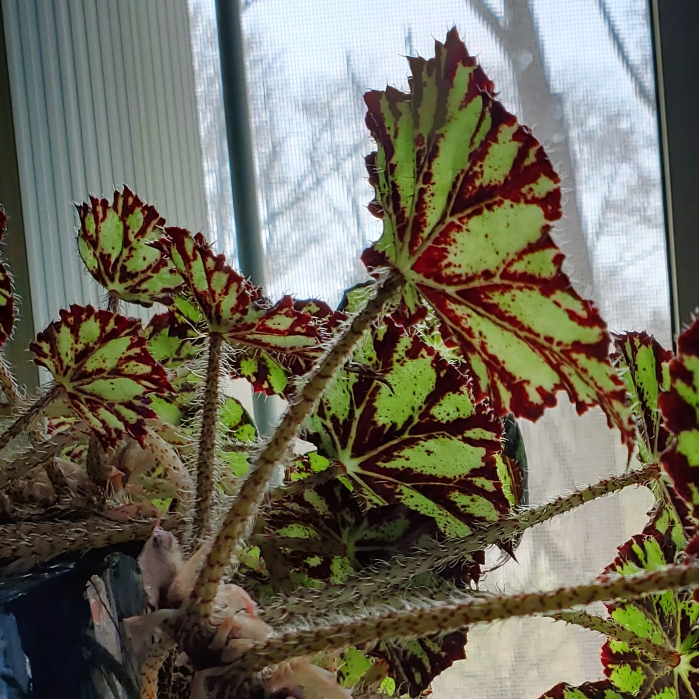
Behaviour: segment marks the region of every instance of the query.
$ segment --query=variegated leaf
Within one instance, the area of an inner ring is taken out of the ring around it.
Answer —
[[[289,570],[299,570],[310,578],[333,584],[341,584],[348,575],[391,553],[395,553],[397,547],[406,551],[422,537],[436,533],[433,521],[401,505],[386,505],[364,511],[346,485],[338,480],[304,490],[270,508],[265,515],[265,531],[270,537],[270,542],[285,540],[282,553]],[[295,549],[291,542],[295,542],[299,545]]]
[[[379,149],[366,160],[376,197],[369,209],[383,219],[383,235],[362,257],[370,269],[385,266],[397,268],[405,279],[404,308],[412,318],[423,314],[422,301],[429,303],[441,320],[443,333],[457,341],[470,366],[478,396],[489,394],[495,412],[536,419],[557,401],[556,393],[565,389],[580,414],[594,404],[602,407],[610,424],[619,427],[628,445],[634,439],[629,410],[625,406],[625,389],[607,358],[610,340],[604,323],[593,305],[579,297],[560,267],[564,257],[550,236],[553,223],[561,216],[559,180],[537,139],[494,99],[494,87],[452,28],[444,44],[437,42],[435,59],[409,58],[412,75],[409,95],[392,88],[366,93],[367,123]]]
[[[297,356],[312,360],[322,354],[320,326],[309,313],[299,309],[290,296],[285,296],[274,305],[252,283],[229,266],[223,255],[216,255],[201,234],[191,236],[188,231],[178,228],[166,228],[163,236],[155,245],[169,256],[184,279],[192,298],[202,313],[209,332],[221,334],[231,346],[244,348],[246,357],[257,363],[257,352]],[[255,370],[248,370],[246,376],[255,377]]]
[[[605,673],[616,690],[623,694],[651,699],[696,699],[699,695],[699,668],[695,667],[695,659],[699,654],[699,634],[696,629],[699,612],[699,605],[693,601],[691,589],[651,594],[631,601],[621,601],[607,605],[611,618],[617,623],[636,634],[677,653],[677,665],[673,667],[633,649],[626,643],[610,638],[602,648],[602,661]],[[612,574],[632,575],[644,571],[653,571],[676,562],[686,543],[682,528],[670,511],[661,506],[642,534],[635,536],[620,548],[616,559],[605,571],[602,577]]]
[[[182,278],[175,270],[170,260],[149,244],[159,237],[165,221],[152,206],[144,203],[125,186],[123,193],[116,191],[112,203],[107,200],[90,197],[90,201],[77,206],[81,226],[78,232],[78,250],[89,272],[100,284],[123,300],[149,307],[155,302],[170,304],[173,294],[182,286]]]
[[[660,410],[665,421],[665,426],[675,438],[668,448],[661,454],[661,463],[672,480],[675,490],[686,502],[694,519],[699,521],[699,318],[679,337],[677,357],[670,362],[670,390],[659,397]]]
[[[644,462],[657,461],[660,453],[666,448],[669,438],[669,434],[662,424],[662,418],[659,408],[659,398],[661,393],[669,390],[669,363],[672,358],[672,353],[666,350],[651,336],[644,332],[631,332],[614,336],[616,352],[612,359],[621,370],[621,374],[631,398],[631,405],[637,424],[639,435],[639,455]]]
[[[144,419],[156,416],[150,405],[151,396],[167,394],[171,389],[164,367],[156,363],[148,351],[139,321],[89,306],[72,305],[69,310],[60,310],[60,320],[50,324],[29,347],[35,356],[34,361],[52,374],[56,383],[62,387],[72,407],[81,419],[87,423],[106,446],[114,445],[125,433],[142,442],[146,434]]]
[[[609,680],[587,683],[576,687],[565,683],[560,683],[540,697],[540,699],[632,699],[632,695],[619,692]],[[670,699],[669,695],[666,699]]]
[[[12,278],[5,265],[0,262],[0,345],[4,344],[12,334],[14,326],[15,314],[15,304],[13,290]],[[0,205],[0,243],[7,232],[7,217],[4,209]]]
[[[468,376],[445,360],[416,335],[410,335],[390,319],[367,334],[354,353],[350,367],[336,376],[325,392],[307,425],[310,440],[316,444],[320,453],[343,464],[350,480],[372,504],[401,503],[434,519],[443,533],[457,538],[498,519],[509,508],[497,473],[495,454],[500,451],[501,424],[483,402],[473,403]]]
[[[159,363],[168,368],[175,369],[184,363],[197,357],[205,347],[204,337],[191,322],[186,319],[174,306],[167,312],[154,315],[144,329],[144,333],[150,353]]]

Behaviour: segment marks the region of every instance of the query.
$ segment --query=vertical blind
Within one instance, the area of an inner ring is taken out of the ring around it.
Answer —
[[[114,189],[126,185],[157,207],[171,224],[205,231],[206,211],[186,0],[50,0],[2,0],[22,197],[35,328],[39,330],[57,316],[59,309],[73,303],[103,303],[100,290],[83,269],[75,245],[76,214],[72,202],[82,202],[91,194],[111,196]]]

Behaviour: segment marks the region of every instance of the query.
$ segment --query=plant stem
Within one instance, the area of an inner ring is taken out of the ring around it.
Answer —
[[[633,649],[661,662],[671,668],[677,667],[681,659],[680,654],[674,649],[654,643],[652,640],[640,636],[612,620],[589,614],[583,611],[563,611],[547,614],[550,618],[583,627],[600,633],[608,637],[625,643]]]
[[[175,647],[174,641],[167,635],[163,633],[160,638],[154,640],[148,649],[140,674],[140,684],[141,690],[140,699],[158,699],[158,678],[160,669],[170,653]]]
[[[447,633],[463,629],[472,624],[516,617],[545,613],[600,601],[635,598],[653,592],[688,587],[699,583],[699,565],[686,566],[674,565],[656,571],[590,583],[570,588],[510,596],[498,596],[455,604],[437,603],[423,609],[412,609],[360,617],[347,622],[286,633],[263,644],[256,645],[242,654],[232,667],[233,672],[251,673],[294,658],[338,651],[350,646],[389,640],[407,640],[438,632]]]
[[[2,575],[14,575],[26,572],[36,565],[49,560],[61,554],[72,551],[85,551],[137,540],[146,540],[152,535],[155,520],[122,524],[98,518],[92,518],[81,522],[27,523],[0,525],[0,559],[20,559],[2,569]],[[163,528],[172,530],[179,526],[179,520],[169,519],[159,522]]]
[[[107,488],[110,470],[107,464],[105,452],[99,440],[93,434],[89,439],[85,465],[87,474],[91,482],[103,490]]]
[[[0,436],[0,450],[4,449],[12,440],[21,434],[29,427],[31,422],[35,418],[54,400],[58,397],[62,389],[59,384],[54,384],[52,388],[33,404],[26,409]]]
[[[357,598],[365,599],[385,595],[388,589],[407,586],[415,576],[432,571],[438,571],[451,564],[467,559],[472,553],[479,551],[593,500],[619,491],[631,485],[640,484],[657,479],[661,473],[658,464],[646,464],[640,468],[631,470],[619,476],[611,477],[540,506],[528,509],[515,516],[505,518],[483,530],[458,540],[434,541],[411,554],[395,556],[387,562],[376,563],[369,571],[362,571],[345,580],[342,585],[330,586],[320,589],[307,589],[296,591],[292,597],[278,598],[263,610],[264,619],[273,625],[286,618],[298,614],[318,613],[324,610],[332,612],[341,604],[356,604]]]
[[[7,464],[0,465],[0,488],[6,486],[9,482],[22,477],[31,470],[57,454],[74,441],[75,437],[71,430],[65,430],[29,450],[19,458]]]
[[[118,292],[111,290],[108,292],[107,305],[107,310],[113,313],[119,313],[119,301],[120,301]]]
[[[5,396],[8,406],[13,407],[19,402],[20,398],[17,386],[6,365],[4,359],[0,358],[0,390]]]
[[[222,336],[217,333],[212,333],[209,338],[209,350],[200,435],[198,455],[195,509],[193,524],[193,539],[195,548],[207,535],[210,526],[214,483],[214,468],[216,433],[216,423],[219,401],[219,395],[218,391],[221,354],[223,342]]]
[[[220,530],[194,587],[191,611],[200,618],[209,618],[220,581],[236,547],[242,542],[250,521],[256,514],[275,466],[283,458],[303,421],[309,416],[322,393],[351,354],[354,347],[369,327],[381,314],[384,306],[404,283],[402,277],[391,273],[380,286],[375,296],[351,322],[344,333],[325,356],[300,393],[295,403],[290,405],[274,434],[257,458],[234,503],[230,509]]]

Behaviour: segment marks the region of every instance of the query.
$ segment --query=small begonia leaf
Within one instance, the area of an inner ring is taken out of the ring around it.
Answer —
[[[669,697],[680,699],[693,699],[699,695],[699,669],[694,666],[694,659],[699,652],[699,636],[695,630],[699,614],[699,605],[693,599],[691,590],[671,590],[628,601],[622,600],[607,605],[612,620],[636,634],[678,653],[678,665],[673,668],[634,649],[625,643],[610,638],[602,648],[602,662],[605,673],[616,690],[623,694],[659,699]],[[617,557],[603,574],[602,578],[615,574],[630,575],[647,571],[653,571],[678,562],[686,543],[682,527],[669,509],[660,505],[643,533],[633,537],[620,548]]]
[[[442,322],[442,333],[458,345],[472,372],[476,396],[489,395],[495,413],[536,419],[557,402],[556,392],[565,390],[580,413],[597,404],[603,409],[611,426],[617,426],[630,449],[634,436],[624,386],[608,360],[610,337],[596,308],[577,294],[561,267],[564,257],[550,236],[553,223],[561,216],[560,180],[536,138],[494,98],[494,87],[452,28],[444,44],[437,42],[435,59],[408,58],[412,74],[409,95],[392,88],[366,93],[367,125],[379,148],[366,159],[376,197],[369,209],[383,220],[383,235],[362,257],[370,270],[387,266],[398,270],[406,281],[402,316],[412,320],[424,314],[423,302],[429,304]]]
[[[502,426],[485,402],[473,402],[468,375],[443,358],[416,335],[407,333],[388,317],[385,324],[372,329],[358,345],[349,368],[338,373],[326,390],[311,418],[307,421],[308,439],[316,445],[320,454],[340,462],[347,471],[347,478],[361,488],[363,495],[374,504],[402,503],[422,514],[433,518],[443,533],[453,537],[461,536],[498,519],[509,507],[498,476],[495,456],[501,449]]]
[[[614,336],[616,352],[612,359],[622,371],[621,374],[631,398],[631,406],[637,424],[639,437],[639,454],[643,462],[658,462],[659,454],[666,448],[670,435],[662,424],[662,418],[659,408],[659,396],[669,389],[669,363],[672,358],[672,353],[666,350],[651,336],[644,332],[630,332]]]
[[[12,277],[4,264],[0,262],[0,345],[4,344],[12,334],[14,326],[15,314],[15,303],[13,291]],[[0,243],[7,232],[7,217],[5,212],[0,205]]]
[[[150,406],[150,396],[166,394],[172,390],[164,368],[155,361],[149,352],[138,321],[104,310],[97,310],[90,306],[72,305],[69,310],[60,310],[60,320],[50,324],[29,347],[35,356],[34,361],[52,374],[55,382],[63,388],[72,408],[92,429],[105,446],[113,446],[127,433],[142,443],[146,435],[145,419],[155,417],[155,413]]]
[[[144,332],[150,353],[159,363],[168,368],[173,369],[180,366],[184,363],[197,357],[205,348],[204,337],[176,308],[172,308],[164,313],[154,315],[145,328]]]
[[[188,231],[178,228],[166,228],[162,237],[155,245],[170,257],[177,269],[184,278],[190,295],[201,313],[209,332],[218,333],[235,349],[243,350],[231,356],[229,364],[232,368],[251,382],[256,390],[272,393],[284,392],[288,384],[288,372],[304,373],[324,351],[324,343],[330,336],[330,332],[342,314],[335,314],[321,301],[296,301],[288,295],[273,303],[264,297],[259,288],[228,265],[223,255],[217,255],[201,234],[191,235]]]
[[[173,296],[182,285],[182,277],[177,273],[169,259],[149,244],[159,237],[165,221],[153,206],[144,203],[125,186],[123,193],[116,190],[112,203],[107,200],[90,197],[90,201],[77,206],[80,222],[78,237],[78,249],[85,266],[96,281],[123,300],[149,307],[155,302],[170,304]]]
[[[670,389],[659,397],[660,410],[665,421],[665,426],[675,438],[668,448],[661,454],[661,463],[672,480],[675,490],[686,502],[694,520],[699,521],[699,318],[678,338],[678,349],[676,358],[671,361],[669,366],[670,380]]]
[[[540,699],[632,699],[632,695],[619,692],[609,680],[586,683],[577,687],[564,683],[560,683],[540,697]]]

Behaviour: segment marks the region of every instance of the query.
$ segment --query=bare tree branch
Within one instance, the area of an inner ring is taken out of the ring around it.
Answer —
[[[652,110],[656,107],[655,95],[650,91],[644,83],[636,68],[631,61],[623,41],[610,14],[605,0],[597,0],[598,6],[614,48],[624,69],[631,80],[636,94],[646,107]]]
[[[495,15],[482,0],[469,0],[469,3],[474,10],[485,23],[498,40],[503,41],[504,35],[504,29],[497,17]]]

